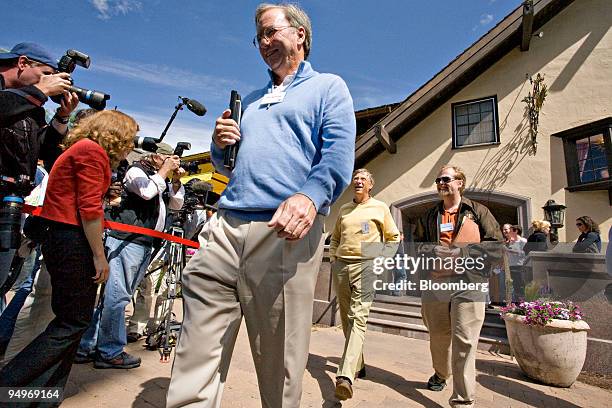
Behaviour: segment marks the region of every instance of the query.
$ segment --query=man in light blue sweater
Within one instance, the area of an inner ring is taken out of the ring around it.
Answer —
[[[217,119],[211,150],[216,169],[223,172],[223,149],[240,141],[240,147],[233,172],[226,172],[230,181],[219,202],[219,211],[210,221],[210,228],[199,237],[203,245],[187,266],[183,274],[184,320],[173,368],[167,403],[168,408],[192,404],[204,407],[219,407],[234,344],[244,315],[258,379],[263,407],[299,407],[303,374],[307,361],[314,291],[323,249],[323,216],[329,214],[329,207],[349,184],[353,167],[356,125],[352,100],[345,83],[339,76],[315,72],[307,61],[311,42],[311,25],[308,17],[298,6],[261,4],[257,9],[255,18],[257,35],[254,41],[270,71],[271,81],[263,88],[253,92],[243,100],[243,113],[240,128],[231,118],[228,109]]]

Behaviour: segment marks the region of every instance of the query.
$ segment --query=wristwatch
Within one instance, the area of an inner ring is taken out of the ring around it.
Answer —
[[[59,115],[59,109],[57,109],[55,114],[54,117],[55,120],[61,124],[68,124],[69,120],[70,120],[70,116],[64,118]]]

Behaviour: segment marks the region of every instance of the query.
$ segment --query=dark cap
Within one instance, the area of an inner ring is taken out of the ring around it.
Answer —
[[[57,70],[58,68],[57,59],[52,54],[36,43],[26,42],[15,45],[11,51],[7,53],[0,53],[0,60],[17,58],[21,56],[25,56],[30,59],[47,65]]]

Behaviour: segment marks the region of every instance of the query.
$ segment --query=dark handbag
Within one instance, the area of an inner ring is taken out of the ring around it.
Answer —
[[[23,230],[23,234],[28,238],[34,242],[38,244],[42,243],[44,239],[47,235],[47,224],[45,219],[41,217],[32,215],[27,217],[24,223]]]

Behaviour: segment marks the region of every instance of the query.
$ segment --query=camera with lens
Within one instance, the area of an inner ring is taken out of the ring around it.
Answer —
[[[18,249],[21,241],[21,222],[22,210],[24,203],[24,198],[32,189],[32,182],[28,176],[22,175],[16,178],[0,175],[0,196],[2,200],[0,207],[0,251],[6,251],[10,249]]]
[[[106,101],[110,99],[110,95],[102,92],[83,88],[74,85],[70,87],[69,91],[77,94],[79,101],[97,110],[103,110],[106,106]],[[90,66],[91,60],[89,56],[79,51],[70,48],[61,58],[58,63],[58,71],[72,74],[77,65],[87,69]],[[57,95],[50,98],[55,102],[59,104],[62,98],[62,95]]]
[[[209,192],[213,190],[211,184],[194,178],[184,184],[185,193],[183,206],[180,210],[172,211],[173,215],[172,219],[173,221],[173,225],[180,226],[184,225],[188,218],[192,217],[196,209],[204,209],[207,202]]]
[[[212,184],[196,179],[192,179],[184,185],[185,191],[185,195],[184,204],[182,210],[185,210],[187,212],[192,212],[196,209],[204,208],[206,202],[208,192],[212,190]]]

